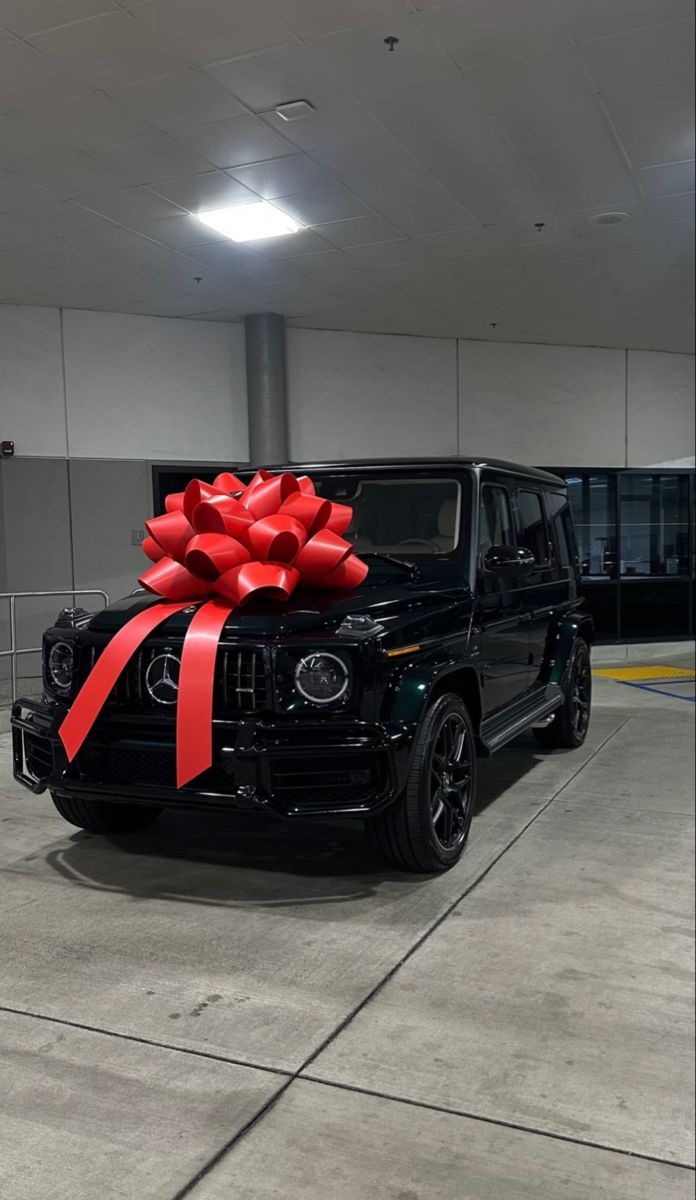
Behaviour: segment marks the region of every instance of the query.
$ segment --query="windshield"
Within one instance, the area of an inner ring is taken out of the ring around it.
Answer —
[[[455,478],[423,476],[361,474],[315,474],[314,481],[318,493],[326,498],[351,505],[353,509],[353,521],[343,536],[352,542],[357,553],[381,553],[419,561],[421,566],[425,565],[421,559],[429,559],[442,565],[458,556],[461,529],[466,528],[465,502],[461,480]]]

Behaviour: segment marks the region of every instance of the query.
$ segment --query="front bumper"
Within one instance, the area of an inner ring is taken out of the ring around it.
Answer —
[[[77,757],[69,764],[57,733],[67,709],[22,699],[14,704],[12,714],[14,777],[33,792],[51,791],[94,799],[157,804],[168,807],[263,809],[288,817],[337,814],[365,816],[386,807],[399,793],[405,779],[413,731],[410,727],[375,724],[357,720],[328,720],[243,718],[236,721],[213,722],[213,766],[184,788],[176,788],[174,726],[142,718],[114,715],[97,722]]]

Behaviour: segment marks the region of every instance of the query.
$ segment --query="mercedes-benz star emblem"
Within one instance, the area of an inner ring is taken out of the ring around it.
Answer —
[[[145,683],[149,694],[154,701],[160,704],[173,705],[177,701],[179,686],[180,659],[173,654],[166,652],[154,658],[147,667],[145,675]]]

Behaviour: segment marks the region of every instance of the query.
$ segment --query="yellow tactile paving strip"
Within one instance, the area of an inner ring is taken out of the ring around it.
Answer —
[[[680,679],[696,679],[696,672],[692,669],[662,665],[651,665],[620,668],[603,668],[594,670],[593,674],[618,681],[633,682]]]

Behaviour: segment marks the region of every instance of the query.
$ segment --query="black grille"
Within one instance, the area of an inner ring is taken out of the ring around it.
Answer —
[[[266,655],[261,647],[223,645],[219,649],[216,662],[214,690],[214,714],[250,712],[255,713],[271,708],[270,681]],[[108,704],[123,711],[140,711],[147,710],[162,716],[174,718],[176,705],[158,703],[147,690],[146,677],[148,667],[156,657],[166,652],[181,658],[182,644],[154,643],[148,641],[133,657],[119,678],[109,698]],[[88,651],[81,681],[85,679],[104,648],[93,645]]]
[[[51,743],[48,739],[24,732],[24,754],[26,767],[30,775],[37,779],[43,780],[53,771],[53,755]]]
[[[370,808],[380,797],[384,789],[384,774],[379,755],[364,753],[352,753],[344,756],[334,754],[329,758],[315,757],[313,761],[295,756],[273,758],[271,767],[273,801],[280,808],[289,813]]]
[[[69,777],[78,779],[82,783],[105,785],[121,785],[134,787],[176,789],[176,751],[174,745],[167,748],[158,747],[113,745],[106,747],[91,747],[80,752],[75,762],[68,770]],[[235,790],[234,774],[214,765],[198,776],[188,786],[196,792],[211,792],[231,795]]]

